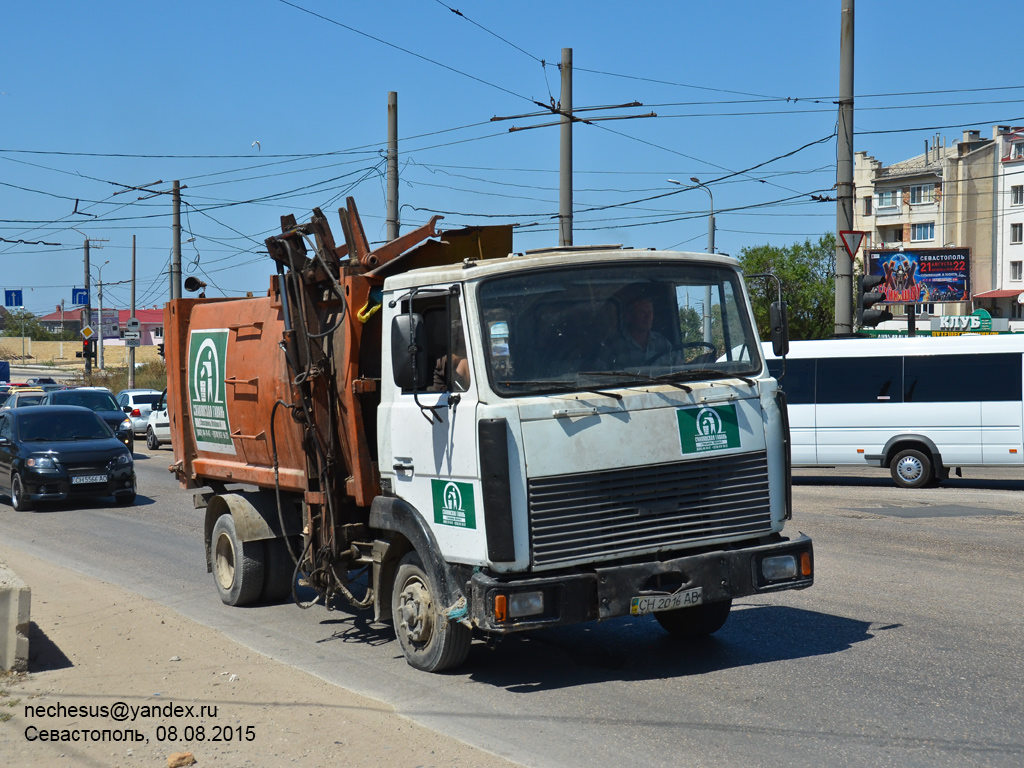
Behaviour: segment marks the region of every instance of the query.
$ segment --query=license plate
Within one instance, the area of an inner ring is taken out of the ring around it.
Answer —
[[[106,483],[108,479],[106,475],[84,475],[82,476],[74,476],[71,480],[72,484]]]
[[[639,596],[631,598],[630,615],[642,615],[655,612],[679,609],[698,605],[703,602],[702,587],[698,587],[679,591],[670,595],[657,595]]]

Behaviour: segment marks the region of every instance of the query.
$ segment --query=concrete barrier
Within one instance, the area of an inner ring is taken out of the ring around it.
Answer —
[[[13,571],[0,564],[0,670],[24,672],[28,670],[29,648],[29,633],[31,590]]]

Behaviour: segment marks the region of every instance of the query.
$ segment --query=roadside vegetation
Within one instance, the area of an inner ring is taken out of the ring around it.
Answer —
[[[99,370],[94,367],[90,378],[87,381],[83,371],[78,371],[66,382],[70,385],[77,386],[103,386],[116,393],[129,387],[129,372],[126,367],[110,368]],[[161,391],[166,388],[166,368],[163,361],[158,361],[145,364],[136,368],[135,375],[135,389],[153,389]]]

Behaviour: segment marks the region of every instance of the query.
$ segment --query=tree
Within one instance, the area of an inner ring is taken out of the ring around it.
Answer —
[[[782,299],[787,302],[790,336],[793,340],[829,338],[833,335],[835,324],[835,275],[836,239],[833,233],[824,234],[815,244],[809,240],[784,247],[764,245],[740,250],[739,260],[745,274],[773,273],[782,281]],[[769,306],[776,298],[776,287],[774,281],[762,279],[748,281],[748,289],[752,301],[759,334],[762,339],[769,339]]]
[[[16,309],[8,312],[8,314],[2,335],[6,337],[19,337],[23,336],[38,341],[48,341],[56,339],[54,334],[41,325],[36,316],[26,309]]]

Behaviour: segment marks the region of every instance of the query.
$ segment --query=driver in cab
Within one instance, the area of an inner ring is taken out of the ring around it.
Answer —
[[[669,353],[673,351],[672,343],[664,336],[653,329],[654,317],[653,301],[649,297],[641,295],[630,300],[626,305],[623,316],[623,327],[605,342],[605,348],[602,356],[606,364],[613,368],[622,369],[631,369],[653,364],[661,358],[661,362],[667,361]]]

